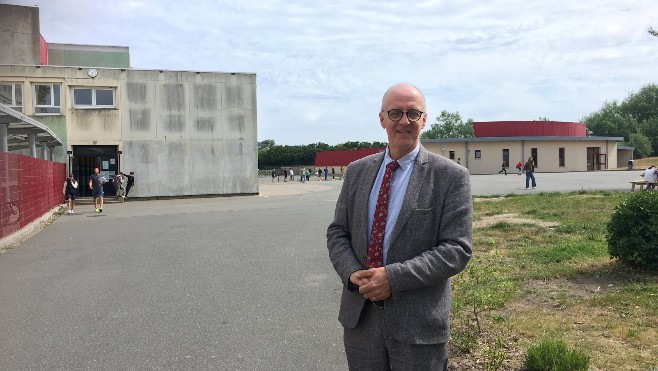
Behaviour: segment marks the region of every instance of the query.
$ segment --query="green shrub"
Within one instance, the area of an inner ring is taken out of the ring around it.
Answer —
[[[616,207],[608,224],[606,237],[608,244],[608,249],[611,257],[617,258],[621,261],[637,267],[658,268],[658,192],[639,192],[631,196]]]
[[[569,349],[563,340],[558,340],[544,339],[541,343],[530,347],[527,352],[524,365],[530,371],[586,371],[589,365],[590,357],[574,349]]]

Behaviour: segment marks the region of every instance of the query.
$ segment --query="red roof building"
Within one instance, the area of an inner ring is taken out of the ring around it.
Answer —
[[[586,127],[583,123],[571,122],[543,121],[488,121],[486,122],[473,122],[474,135],[476,138],[487,137],[586,137]]]
[[[325,167],[347,166],[352,162],[365,157],[369,155],[378,153],[384,151],[385,147],[379,148],[368,148],[344,150],[333,151],[317,152],[315,160],[315,167]]]

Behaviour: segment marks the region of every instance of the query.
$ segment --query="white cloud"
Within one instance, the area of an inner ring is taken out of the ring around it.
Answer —
[[[467,1],[360,1],[340,0],[318,3],[296,0],[262,0],[257,2],[215,1],[175,1],[117,0],[110,2],[92,2],[81,0],[54,0],[40,3],[41,33],[50,42],[130,46],[132,67],[141,68],[258,73],[259,140],[274,139],[278,144],[337,143],[353,140],[366,141],[387,140],[376,119],[382,93],[394,82],[409,81],[425,91],[430,124],[441,110],[459,111],[463,117],[477,120],[532,120],[541,116],[563,121],[575,121],[600,108],[604,101],[619,100],[648,83],[655,83],[658,58],[658,39],[645,32],[649,26],[657,27],[658,2],[648,0],[610,1],[543,1],[495,0],[487,2]],[[32,1],[9,1],[30,6]]]

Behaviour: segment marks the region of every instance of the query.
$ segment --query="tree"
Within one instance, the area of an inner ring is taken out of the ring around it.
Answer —
[[[430,129],[422,133],[421,134],[421,139],[455,138],[470,138],[474,137],[473,128],[473,119],[468,119],[465,123],[458,111],[453,113],[443,110],[437,118],[435,123],[431,125]]]
[[[650,139],[646,136],[641,133],[631,133],[629,136],[628,144],[635,147],[634,153],[637,158],[642,158],[650,156],[652,152],[652,144]]]
[[[653,117],[658,117],[658,85],[654,84],[647,84],[640,89],[637,93],[632,93],[621,103],[620,108],[622,111],[632,116],[639,123],[644,121]]]
[[[258,150],[259,150],[275,146],[275,141],[272,139],[268,139],[258,142]]]
[[[654,156],[658,154],[658,84],[647,84],[636,93],[632,93],[621,103],[614,102],[610,103],[606,102],[600,110],[585,117],[582,121],[587,126],[588,134],[599,136],[623,136],[628,143],[634,145],[644,156]],[[644,138],[634,135],[635,141],[631,140],[631,134],[641,134]],[[648,139],[650,143],[648,150],[644,139]]]
[[[651,27],[649,27],[648,32],[650,34],[654,36],[658,37],[658,30],[656,30]]]
[[[658,153],[658,115],[643,121],[640,124],[641,132],[648,138],[651,143],[651,152],[646,156],[650,156]]]
[[[540,117],[536,120],[533,121],[552,121],[549,118],[545,117]]]
[[[630,115],[624,112],[616,101],[611,102],[613,103],[606,102],[600,110],[585,117],[582,121],[594,136],[620,136],[625,138],[629,137],[630,133],[639,131],[637,121]]]

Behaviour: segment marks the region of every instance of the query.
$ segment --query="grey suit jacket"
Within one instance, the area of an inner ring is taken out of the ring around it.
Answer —
[[[392,296],[385,301],[385,313],[387,324],[393,336],[400,341],[418,344],[433,344],[447,342],[449,337],[450,291],[450,278],[464,269],[472,254],[472,205],[470,177],[467,169],[446,158],[429,152],[422,145],[417,156],[399,216],[393,229],[385,265],[392,288]],[[338,319],[344,327],[353,328],[357,325],[365,300],[359,292],[348,290],[349,276],[356,270],[365,269],[367,249],[368,198],[385,153],[379,153],[351,163],[346,172],[341,192],[337,202],[334,220],[328,227],[327,240],[330,259],[344,286]]]

